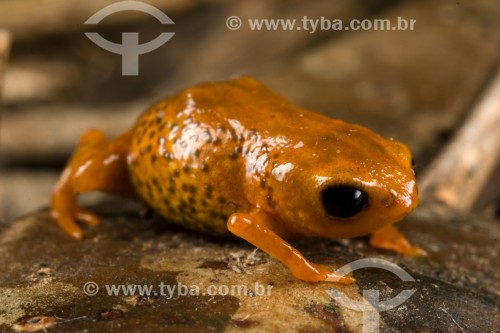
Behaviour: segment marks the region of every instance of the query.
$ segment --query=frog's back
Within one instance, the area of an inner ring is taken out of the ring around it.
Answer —
[[[231,116],[227,105],[221,105],[228,93],[235,90],[231,85],[223,84],[207,84],[187,89],[153,106],[139,118],[133,130],[133,136],[128,159],[131,178],[136,190],[145,202],[167,219],[188,228],[213,234],[228,235],[226,224],[228,218],[233,212],[252,209],[241,189],[242,176],[241,171],[242,162],[240,157],[242,137],[238,135],[229,122]]]

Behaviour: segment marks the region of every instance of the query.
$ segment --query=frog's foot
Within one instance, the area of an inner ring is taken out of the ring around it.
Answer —
[[[54,188],[52,195],[51,216],[66,233],[77,239],[83,238],[83,232],[77,224],[77,221],[96,226],[100,221],[96,216],[80,207],[76,201],[76,194],[92,191],[102,191],[111,194],[134,198],[135,192],[129,178],[127,162],[127,155],[131,137],[130,131],[110,141],[106,141],[103,133],[97,130],[90,130],[81,137],[79,145],[67,165]]]
[[[97,216],[79,206],[76,202],[74,195],[67,191],[59,191],[56,189],[53,194],[51,212],[50,210],[50,215],[65,232],[74,238],[79,239],[83,239],[83,232],[80,227],[76,223],[76,221],[82,222],[94,226],[100,223]]]
[[[370,239],[370,244],[374,247],[378,248],[392,251],[400,254],[412,256],[426,256],[428,252],[418,247],[413,245],[407,240],[405,236],[398,232],[396,228],[391,224],[380,229],[373,233]]]
[[[279,229],[273,226],[273,220],[264,212],[257,210],[250,213],[236,213],[231,215],[228,222],[228,229],[234,234],[244,239],[264,251],[271,256],[280,261],[290,269],[293,275],[297,278],[307,282],[334,282],[344,284],[349,284],[355,282],[354,278],[338,274],[323,266],[312,263],[305,258],[302,254],[279,236],[274,230]]]

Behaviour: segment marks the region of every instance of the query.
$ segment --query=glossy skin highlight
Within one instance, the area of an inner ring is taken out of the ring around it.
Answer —
[[[100,131],[92,130],[85,134],[53,192],[51,215],[68,234],[80,239],[84,235],[75,220],[97,224],[98,218],[75,204],[75,193],[98,190],[121,196],[140,198],[168,220],[190,229],[222,236],[234,234],[248,241],[287,265],[296,277],[305,281],[327,281],[350,283],[354,281],[351,277],[338,275],[327,268],[311,263],[284,240],[289,238],[310,237],[347,238],[371,234],[371,245],[405,254],[418,255],[424,252],[411,245],[392,225],[413,210],[418,204],[416,182],[411,166],[411,154],[405,145],[382,137],[363,127],[328,118],[293,105],[250,77],[242,77],[227,82],[202,84],[185,90],[153,106],[138,119],[136,125],[119,137],[107,142]],[[347,218],[337,218],[326,213],[321,196],[323,189],[338,185],[354,187],[367,193],[368,203],[357,215]]]

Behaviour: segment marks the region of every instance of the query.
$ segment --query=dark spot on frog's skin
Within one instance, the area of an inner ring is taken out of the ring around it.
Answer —
[[[197,190],[196,191],[196,187],[194,185],[190,185],[188,186],[188,190],[191,194],[195,195]]]
[[[206,163],[202,163],[201,168],[201,169],[203,172],[207,172],[209,168],[207,164]]]
[[[190,196],[189,198],[188,196],[188,202],[191,204],[189,205],[194,205],[196,202],[195,198]]]
[[[211,185],[206,185],[204,186],[205,196],[208,200],[209,199],[212,197],[212,193],[213,189]]]
[[[272,192],[273,192],[273,188],[269,186],[267,189],[268,194],[267,195],[266,197],[268,205],[272,208],[274,207],[276,203],[273,199]]]
[[[154,155],[151,155],[150,161],[151,159],[151,164],[154,164],[155,163],[157,159],[157,155],[153,154]]]
[[[249,151],[249,147],[248,146],[244,146],[246,147],[243,147],[242,151],[242,155],[245,156],[247,155]]]
[[[183,172],[187,174],[188,172],[189,174],[190,169],[188,165],[184,165],[183,168]]]
[[[230,153],[229,156],[230,159],[233,160],[237,159],[238,155],[235,151],[234,151]]]
[[[266,197],[268,205],[270,206],[268,207],[274,208],[276,203],[275,202],[273,199],[272,195],[270,194],[269,193]]]
[[[193,205],[192,204],[189,208],[189,212],[192,214],[196,214],[197,212],[196,207]]]
[[[197,149],[193,152],[193,156],[198,157],[200,155],[200,151],[201,150]]]
[[[188,190],[188,185],[184,183],[183,183],[181,187],[181,188],[183,192],[187,192]]]
[[[162,111],[158,112],[156,115],[156,119],[157,123],[160,123],[162,120],[164,116],[164,112]]]
[[[173,176],[175,177],[179,177],[180,175],[180,170],[179,169],[175,169],[173,172]]]
[[[153,177],[151,180],[151,181],[155,187],[159,189],[160,191],[161,189],[161,187],[158,180],[156,180],[158,179]]]
[[[208,205],[207,201],[203,200],[202,199],[201,204],[203,207],[207,207]]]
[[[263,190],[264,189],[267,187],[266,181],[268,181],[264,178],[261,178],[260,182],[260,186]]]
[[[152,193],[152,188],[150,183],[148,182],[145,183],[146,189],[149,195]]]
[[[174,187],[170,187],[169,190],[168,190],[171,195],[175,195],[175,188]]]
[[[274,153],[272,156],[272,158],[278,158],[279,156],[279,154],[278,153]]]
[[[163,197],[162,200],[164,206],[168,208],[171,208],[171,203],[169,199],[165,197]]]
[[[233,131],[235,130],[229,130],[229,134],[231,138],[232,143],[233,142],[237,142],[238,140],[238,138],[235,132]]]
[[[177,208],[178,206],[179,211],[184,212],[186,212],[186,209],[188,206],[187,202],[183,199],[182,199],[178,205]]]
[[[209,217],[213,219],[216,219],[217,218],[219,214],[215,211],[211,210],[210,212],[209,210]]]
[[[224,204],[226,201],[224,197],[220,197],[219,196],[218,201],[220,204]]]
[[[217,145],[221,144],[222,141],[221,140],[219,137],[216,137],[212,142],[213,145]]]
[[[240,142],[240,143],[245,141],[245,138],[243,134],[240,134],[238,137],[238,142]]]
[[[150,154],[148,153],[150,153],[152,149],[152,145],[150,143],[146,148],[146,153]]]
[[[154,131],[151,131],[149,135],[149,139],[151,139],[156,135],[156,131],[152,130]]]

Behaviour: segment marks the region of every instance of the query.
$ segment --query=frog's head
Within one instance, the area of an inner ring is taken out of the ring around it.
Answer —
[[[346,238],[359,236],[370,233],[386,225],[400,220],[414,209],[419,204],[415,177],[412,168],[412,158],[409,150],[404,144],[383,138],[363,127],[339,122],[339,127],[334,136],[318,137],[316,142],[312,161],[303,159],[295,164],[303,167],[291,169],[287,176],[288,180],[296,190],[281,194],[284,200],[280,204],[280,220],[297,234],[335,238]],[[286,192],[286,185],[281,188]]]

